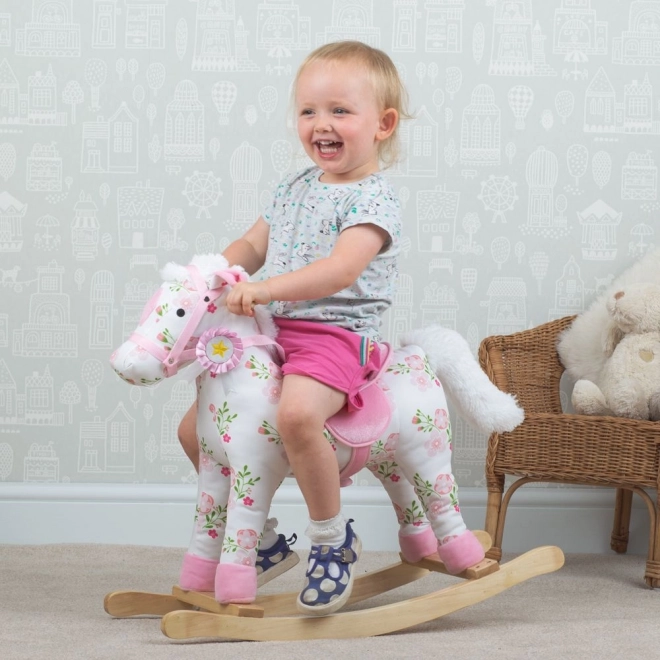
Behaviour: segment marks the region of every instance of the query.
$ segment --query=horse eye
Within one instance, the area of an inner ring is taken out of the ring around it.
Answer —
[[[210,300],[211,299],[207,296],[204,297],[204,302],[209,302]]]
[[[185,316],[185,310],[182,308],[178,308],[180,309],[177,309],[176,313],[178,317],[182,317]]]

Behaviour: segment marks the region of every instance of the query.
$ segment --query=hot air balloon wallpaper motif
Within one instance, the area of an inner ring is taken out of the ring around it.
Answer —
[[[515,118],[515,128],[519,130],[524,130],[525,126],[525,120],[534,100],[534,94],[532,89],[525,85],[516,85],[509,90],[507,97],[508,103]]]
[[[229,114],[236,100],[237,94],[237,86],[231,81],[223,80],[215,83],[212,88],[211,93],[212,100],[219,114],[218,124],[226,126],[229,122]]]

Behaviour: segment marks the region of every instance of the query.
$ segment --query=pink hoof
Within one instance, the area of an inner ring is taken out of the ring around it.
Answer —
[[[254,567],[238,564],[220,563],[217,567],[215,578],[215,598],[220,603],[250,603],[254,601],[256,597],[257,587],[257,573]]]
[[[437,550],[440,558],[449,573],[455,575],[476,564],[484,559],[485,555],[484,551],[480,543],[476,537],[470,530],[466,531],[442,545],[438,544]]]
[[[438,543],[431,527],[427,525],[421,532],[413,534],[404,535],[399,532],[399,542],[402,553],[407,562],[415,563],[428,556],[437,552],[438,547]]]
[[[189,553],[185,553],[179,579],[179,585],[182,589],[196,591],[202,591],[206,592],[214,590],[216,570],[219,562],[217,560],[207,559]]]

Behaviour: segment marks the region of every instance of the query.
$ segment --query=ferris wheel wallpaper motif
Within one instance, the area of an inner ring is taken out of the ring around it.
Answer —
[[[185,178],[185,187],[183,191],[184,196],[188,199],[189,206],[196,207],[197,211],[196,217],[201,218],[203,213],[205,218],[211,219],[210,208],[218,206],[219,200],[223,193],[220,189],[220,178],[215,176],[212,171],[203,172],[195,171],[193,175]]]
[[[512,211],[516,202],[519,198],[516,192],[517,183],[510,180],[508,175],[502,176],[490,175],[487,180],[481,182],[481,191],[477,198],[482,201],[485,209],[494,212],[492,219],[493,223],[499,222],[506,223],[505,211]]]

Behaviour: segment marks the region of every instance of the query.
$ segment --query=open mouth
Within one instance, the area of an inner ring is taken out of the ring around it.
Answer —
[[[342,142],[330,141],[316,141],[316,146],[321,155],[326,156],[331,156],[336,154],[344,144]]]

